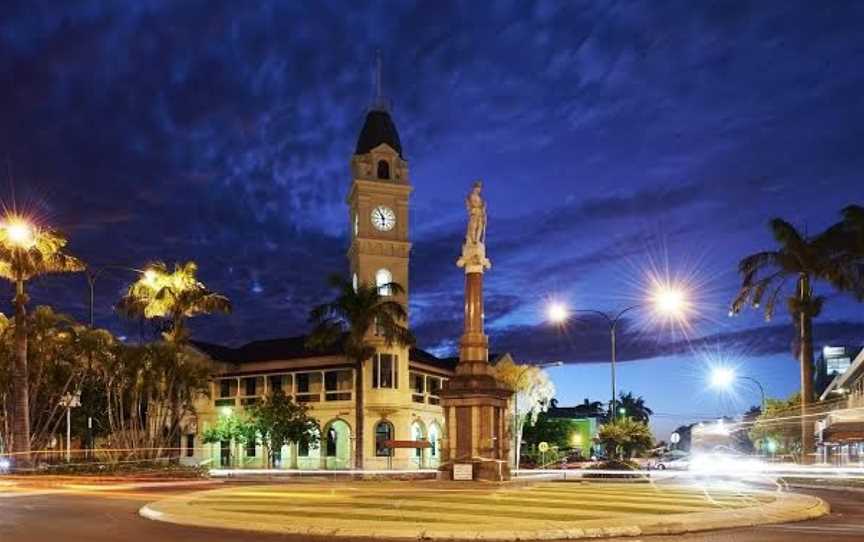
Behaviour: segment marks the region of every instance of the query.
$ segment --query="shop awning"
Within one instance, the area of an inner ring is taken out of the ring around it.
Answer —
[[[864,421],[843,421],[833,423],[822,431],[822,437],[823,442],[841,442],[860,441],[864,442]]]

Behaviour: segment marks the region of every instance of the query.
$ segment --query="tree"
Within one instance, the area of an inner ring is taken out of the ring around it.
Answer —
[[[864,206],[850,205],[843,209],[841,222],[829,228],[828,234],[838,251],[837,259],[843,271],[839,279],[833,282],[838,289],[853,293],[859,301],[864,301]]]
[[[247,419],[236,416],[232,413],[225,415],[220,415],[215,425],[204,430],[202,434],[202,441],[206,444],[220,444],[223,442],[231,443],[237,445],[247,442],[251,437],[252,441],[256,438],[255,429],[252,423]],[[235,455],[230,452],[230,444],[229,451],[228,463],[233,464],[232,457]]]
[[[801,435],[797,417],[801,402],[801,393],[796,393],[785,399],[766,398],[765,411],[756,418],[749,432],[749,437],[756,449],[765,452],[797,455],[801,453]]]
[[[192,261],[182,264],[176,264],[172,273],[162,261],[151,264],[138,280],[128,287],[127,292],[118,304],[118,309],[122,314],[132,318],[164,318],[168,324],[168,330],[163,334],[165,339],[174,343],[184,342],[190,337],[186,323],[189,318],[202,314],[223,313],[231,313],[231,304],[227,297],[209,290],[204,284],[197,279],[198,266]]]
[[[525,424],[534,425],[537,421],[539,414],[546,411],[554,399],[555,389],[554,385],[548,377],[548,373],[541,368],[530,365],[518,365],[509,357],[496,364],[496,372],[499,379],[509,385],[515,392],[513,399],[516,408],[513,419],[514,442],[522,443],[522,435]],[[514,445],[514,464],[519,465],[521,451],[519,445]]]
[[[542,442],[547,442],[550,446],[562,449],[566,449],[571,447],[571,437],[574,430],[573,424],[571,420],[562,418],[550,418],[545,412],[537,417],[537,421],[532,424],[525,425],[521,441],[530,446],[535,446]]]
[[[114,341],[110,351],[93,367],[105,393],[107,421],[110,435],[108,446],[130,451],[130,456],[159,457],[164,450],[171,448],[179,437],[185,419],[194,413],[194,402],[200,396],[207,393],[210,368],[207,360],[180,345],[166,341],[140,345],[127,345]]]
[[[636,454],[651,448],[653,444],[653,436],[647,424],[628,418],[620,418],[601,426],[598,432],[597,441],[604,446],[609,457],[613,455],[622,460],[628,460]]]
[[[814,281],[824,281],[835,285],[847,283],[848,279],[847,267],[838,258],[837,236],[828,232],[815,236],[804,235],[783,219],[775,218],[769,223],[778,247],[774,250],[759,252],[746,257],[739,262],[741,286],[731,305],[731,313],[738,313],[747,303],[757,308],[764,303],[765,318],[770,320],[781,297],[788,294],[787,304],[794,321],[797,333],[795,349],[799,358],[801,381],[801,434],[806,454],[813,450],[813,436],[807,417],[807,407],[813,402],[813,351],[812,320],[820,314],[825,298],[814,294],[813,285]],[[794,283],[794,291],[787,290]]]
[[[28,340],[26,322],[26,309],[28,298],[25,292],[25,283],[34,278],[49,274],[83,271],[84,263],[63,251],[68,241],[57,232],[41,228],[18,216],[8,215],[0,225],[0,276],[14,283],[16,292],[13,301],[15,308],[15,357],[12,369],[12,403],[14,410],[11,426],[12,430],[12,450],[18,461],[26,465],[30,460],[31,441],[30,426],[30,404],[28,392]]]
[[[315,446],[320,439],[317,422],[308,413],[309,409],[308,405],[296,403],[280,390],[276,390],[260,402],[247,409],[250,424],[254,430],[261,438],[266,451],[268,468],[272,466],[274,452],[281,449],[287,443]]]
[[[407,311],[401,302],[394,300],[394,296],[404,295],[404,288],[396,282],[379,286],[360,284],[355,288],[351,281],[334,274],[329,281],[338,294],[333,301],[317,306],[311,311],[309,320],[315,326],[306,343],[310,348],[323,350],[339,345],[346,356],[355,363],[355,402],[356,406],[355,433],[355,468],[363,468],[364,429],[364,363],[375,354],[376,345],[385,344],[388,348],[394,345],[411,346],[417,341],[407,327]]]
[[[623,415],[639,422],[648,423],[650,416],[653,415],[653,411],[645,405],[644,397],[639,396],[635,398],[631,392],[625,393],[619,393],[618,409],[623,409]]]

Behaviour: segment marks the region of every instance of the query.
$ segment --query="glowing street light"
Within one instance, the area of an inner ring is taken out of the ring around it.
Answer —
[[[2,226],[10,243],[20,248],[27,249],[32,248],[35,244],[35,227],[28,221],[22,217],[14,216],[9,216],[2,225]]]
[[[569,312],[567,308],[564,304],[555,302],[550,304],[547,309],[547,314],[548,318],[552,323],[559,324],[565,323],[569,316]]]
[[[564,325],[572,313],[588,313],[597,315],[603,318],[609,326],[611,345],[611,383],[612,399],[610,405],[610,410],[613,420],[617,418],[618,412],[616,408],[617,394],[616,371],[617,354],[616,347],[616,336],[617,326],[623,315],[632,310],[650,307],[658,314],[680,319],[685,316],[688,306],[687,297],[684,290],[665,284],[657,283],[647,302],[627,307],[614,314],[592,309],[570,309],[564,304],[560,302],[554,302],[548,305],[546,312],[548,320],[557,325]]]
[[[760,382],[751,377],[737,374],[733,367],[719,366],[713,368],[709,376],[709,380],[713,388],[721,390],[730,390],[736,380],[746,380],[756,385],[760,392],[761,400],[761,408],[763,413],[765,412],[766,402],[766,397],[764,388]]]

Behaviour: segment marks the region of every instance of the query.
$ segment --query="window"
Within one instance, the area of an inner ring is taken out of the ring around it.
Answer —
[[[389,163],[384,160],[379,160],[377,167],[377,177],[380,179],[390,179],[390,172]]]
[[[377,424],[375,431],[376,456],[388,457],[392,455],[392,450],[384,444],[385,442],[393,439],[393,426],[388,422],[382,421]]]
[[[376,273],[376,286],[378,289],[379,295],[386,296],[392,295],[392,289],[390,285],[393,281],[392,273],[387,269],[381,268]]]
[[[310,378],[308,373],[301,373],[297,375],[297,393],[309,393],[310,384]]]
[[[298,457],[309,457],[309,441],[301,440],[298,444]]]
[[[353,382],[353,372],[350,370],[338,370],[334,371],[329,371],[324,373],[325,401],[342,401],[351,399],[351,390]]]
[[[352,283],[353,289],[355,293],[358,292],[359,288],[359,279],[357,273],[354,273],[352,277]]]
[[[421,441],[425,440],[422,428],[417,424],[412,424],[412,436],[413,440],[417,441]],[[422,459],[422,448],[415,448],[415,458]]]
[[[373,367],[373,388],[398,388],[398,356],[391,354],[382,354],[375,355]]]
[[[283,383],[283,375],[274,375],[270,377],[270,392],[282,391]]]
[[[256,396],[257,378],[245,378],[244,380],[245,396]]]
[[[353,227],[354,235],[355,237],[359,235],[359,215],[356,213],[354,213]]]
[[[331,427],[327,432],[326,451],[327,457],[335,457],[337,454],[337,433],[335,429]]]
[[[437,424],[431,426],[429,432],[430,450],[430,454],[433,458],[438,456],[438,450],[437,446],[439,437],[439,430]]]
[[[416,403],[425,403],[425,398],[424,394],[425,390],[425,376],[419,373],[411,372],[409,375],[412,391],[412,401]]]
[[[425,379],[423,374],[415,373],[411,374],[412,387],[413,391],[418,394],[423,394],[425,390]]]
[[[245,448],[246,452],[246,457],[251,458],[256,456],[256,438],[252,438],[247,440]]]
[[[186,457],[194,457],[195,438],[195,434],[191,433],[186,435]]]
[[[223,398],[231,397],[231,381],[226,379],[220,381],[220,397]]]

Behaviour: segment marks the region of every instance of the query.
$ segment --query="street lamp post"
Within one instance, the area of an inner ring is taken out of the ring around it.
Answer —
[[[80,396],[80,391],[74,394],[68,393],[61,398],[60,405],[66,409],[66,461],[67,463],[71,461],[71,408],[81,407]]]
[[[140,274],[147,273],[143,270],[123,265],[107,264],[109,265],[92,266],[88,266],[84,273],[87,280],[89,288],[89,320],[91,328],[95,327],[95,284],[97,279],[104,271],[111,270],[117,270],[128,271]]]
[[[734,369],[727,367],[718,367],[712,370],[711,377],[711,383],[715,388],[724,389],[729,389],[735,380],[745,380],[755,385],[758,389],[760,393],[762,414],[764,414],[766,406],[766,396],[764,386],[757,380],[749,376],[737,374]]]
[[[591,309],[583,309],[569,310],[560,306],[553,306],[550,310],[550,317],[555,322],[560,323],[566,320],[569,313],[593,314],[602,317],[607,324],[609,329],[611,346],[611,393],[610,412],[613,422],[617,417],[617,412],[616,408],[617,394],[616,366],[617,360],[617,326],[623,315],[631,311],[642,307],[645,304],[637,304],[625,308],[614,314],[607,313],[603,311]]]
[[[557,366],[561,366],[564,362],[558,361],[538,364],[531,364],[524,367],[520,372],[515,382],[516,392],[513,397],[514,399],[513,424],[513,434],[514,448],[513,452],[514,470],[519,468],[519,453],[521,442],[519,431],[518,399],[519,387],[523,378],[531,368],[541,368]]]
[[[617,420],[618,414],[616,407],[617,399],[616,365],[617,359],[617,326],[624,315],[629,312],[652,304],[658,313],[670,315],[681,316],[687,306],[684,294],[681,290],[666,286],[658,286],[652,295],[650,302],[635,304],[627,307],[613,314],[593,309],[582,309],[570,310],[565,306],[557,303],[549,306],[548,313],[549,318],[553,323],[563,324],[568,318],[570,313],[594,314],[603,318],[609,327],[611,347],[611,390],[612,394],[610,406],[610,413],[612,421]]]

